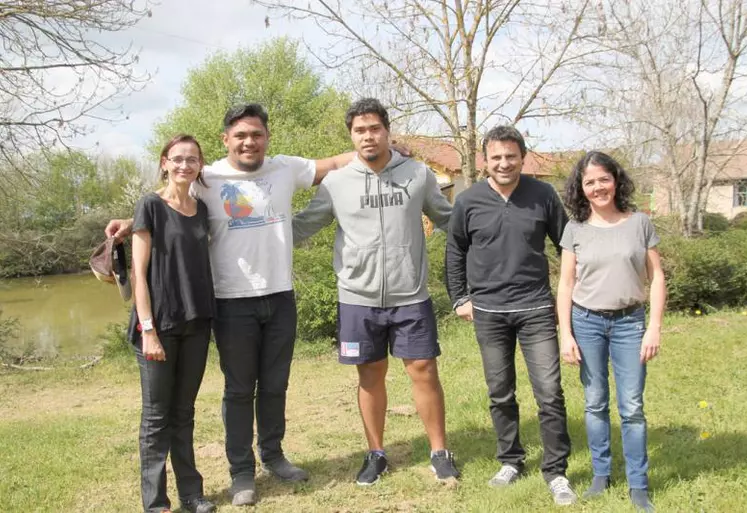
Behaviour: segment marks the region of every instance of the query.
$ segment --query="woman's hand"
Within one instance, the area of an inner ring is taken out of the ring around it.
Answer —
[[[562,357],[565,362],[572,365],[579,365],[582,359],[580,350],[575,339],[572,335],[569,334],[562,337],[561,352]]]
[[[648,362],[659,354],[661,342],[661,338],[660,329],[649,327],[643,337],[640,353],[640,361],[642,364]]]
[[[142,352],[146,360],[165,361],[166,357],[165,352],[156,333],[153,330],[148,332],[143,332],[142,341],[143,339]]]

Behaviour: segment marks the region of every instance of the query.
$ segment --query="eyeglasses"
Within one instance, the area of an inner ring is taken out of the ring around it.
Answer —
[[[199,158],[195,157],[188,157],[186,158],[179,156],[171,158],[167,158],[167,160],[178,166],[179,166],[185,163],[189,166],[197,166],[200,162]]]

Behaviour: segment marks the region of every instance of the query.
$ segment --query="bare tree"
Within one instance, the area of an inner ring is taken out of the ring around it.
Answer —
[[[270,8],[270,13],[313,22],[328,38],[324,47],[307,45],[325,66],[345,69],[360,85],[359,93],[376,94],[391,105],[397,116],[416,120],[431,136],[448,138],[461,156],[463,174],[469,184],[477,175],[475,161],[479,133],[490,123],[501,121],[514,124],[526,119],[568,116],[581,89],[565,70],[581,62],[581,57],[594,51],[587,43],[590,30],[597,30],[585,21],[592,0],[567,0],[538,3],[518,0],[316,0],[299,2],[294,0],[251,0],[256,4]]]
[[[118,47],[101,41],[134,25],[145,16],[150,16],[149,0],[0,0],[0,139],[0,162],[22,171],[24,155],[37,150],[45,151],[55,146],[63,145],[71,138],[86,133],[85,121],[92,119],[110,119],[122,116],[113,101],[143,86],[149,77],[137,69],[138,56],[131,46]]]
[[[679,216],[682,233],[688,237],[702,229],[702,215],[705,210],[709,191],[718,175],[734,156],[745,151],[740,141],[745,137],[745,52],[747,48],[747,8],[742,0],[663,0],[659,2],[634,1],[609,3],[604,6],[605,20],[600,38],[612,52],[583,69],[586,81],[593,84],[587,93],[600,101],[592,120],[597,128],[610,129],[627,140],[650,165],[655,174],[654,181],[669,191],[669,208]]]

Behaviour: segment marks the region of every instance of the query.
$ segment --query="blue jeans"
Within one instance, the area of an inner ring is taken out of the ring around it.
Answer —
[[[592,458],[594,476],[610,476],[612,460],[610,446],[609,384],[608,361],[611,361],[615,377],[618,408],[621,419],[622,438],[628,484],[631,489],[648,489],[647,425],[643,409],[643,400],[646,372],[646,366],[640,362],[640,350],[645,328],[645,311],[644,306],[625,316],[614,318],[583,310],[575,306],[572,310],[572,330],[582,356],[580,375],[585,395],[585,419],[588,443]]]

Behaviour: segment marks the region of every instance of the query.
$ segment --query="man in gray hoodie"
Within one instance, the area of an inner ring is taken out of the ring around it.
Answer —
[[[444,399],[435,358],[440,355],[434,311],[427,289],[427,255],[422,220],[423,212],[442,230],[447,228],[452,207],[441,193],[434,174],[427,166],[389,149],[389,120],[387,111],[378,100],[368,98],[355,102],[347,112],[346,120],[357,154],[351,163],[326,177],[308,207],[293,218],[294,244],[299,243],[338,219],[333,266],[337,277],[339,302],[338,329],[340,363],[357,365],[359,377],[358,401],[369,449],[355,482],[360,485],[372,485],[388,468],[383,442],[387,398],[385,377],[388,369],[388,353],[403,360],[405,368],[412,381],[414,400],[431,445],[431,468],[439,480],[459,478],[452,454],[446,449]]]

